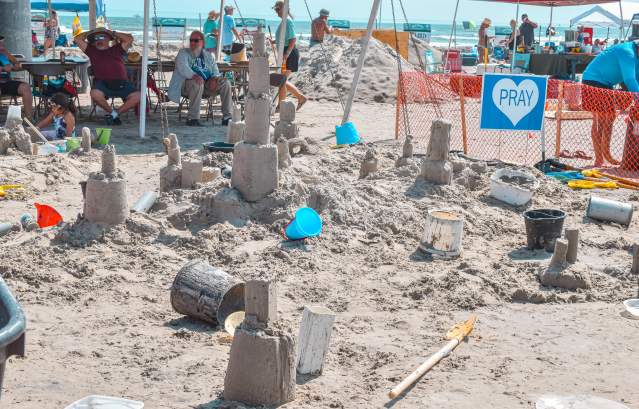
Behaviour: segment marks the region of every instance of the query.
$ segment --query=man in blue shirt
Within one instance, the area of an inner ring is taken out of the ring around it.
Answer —
[[[24,108],[24,113],[29,119],[33,119],[33,100],[30,85],[24,82],[16,81],[11,78],[11,72],[24,70],[19,62],[12,63],[14,59],[5,48],[4,43],[4,37],[0,35],[0,94],[21,97]]]
[[[583,89],[582,99],[585,108],[593,113],[593,122],[591,136],[595,153],[595,166],[603,166],[605,160],[614,165],[620,164],[612,156],[610,152],[610,144],[612,137],[613,124],[616,117],[616,100],[613,89],[618,85],[624,89],[634,93],[639,92],[639,59],[638,50],[639,42],[633,41],[619,44],[606,49],[602,52],[589,64],[582,77],[583,84],[588,86]]]
[[[234,39],[240,39],[240,36],[236,28],[235,22],[233,16],[234,10],[233,6],[228,5],[224,8],[225,12],[223,29],[222,38],[222,45],[225,52],[230,52],[234,41]]]

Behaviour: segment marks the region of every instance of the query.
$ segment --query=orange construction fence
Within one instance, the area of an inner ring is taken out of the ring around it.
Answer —
[[[545,140],[546,158],[555,158],[566,164],[578,168],[597,167],[627,178],[639,178],[639,101],[639,96],[628,92],[598,88],[579,83],[550,79],[548,86],[543,135]],[[402,138],[409,134],[428,143],[432,120],[442,119],[452,123],[451,140],[451,149],[462,151],[471,157],[487,160],[500,160],[513,163],[531,165],[541,161],[542,133],[536,132],[482,130],[479,126],[480,122],[482,76],[450,73],[442,74],[430,74],[422,72],[403,72],[398,87],[396,122],[396,138]]]

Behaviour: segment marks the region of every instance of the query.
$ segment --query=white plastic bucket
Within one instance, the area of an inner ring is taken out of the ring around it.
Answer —
[[[141,409],[145,406],[143,402],[136,401],[119,398],[96,395],[91,395],[73,403],[64,409]]]
[[[514,206],[521,206],[526,204],[531,201],[535,191],[539,186],[539,181],[531,174],[526,172],[504,168],[496,171],[491,177],[491,185],[490,195],[496,199]],[[503,177],[518,178],[522,178],[532,181],[531,186],[511,184],[502,180]]]
[[[586,215],[590,218],[602,221],[619,223],[626,226],[630,224],[633,214],[633,205],[617,201],[591,196],[589,199]]]
[[[426,219],[426,225],[423,237],[419,247],[426,252],[444,258],[454,258],[460,256],[462,245],[464,217],[461,214],[448,210],[437,209],[428,211]]]
[[[5,127],[10,128],[18,124],[22,124],[22,120],[21,107],[17,105],[9,105],[8,110],[7,116],[5,124]]]

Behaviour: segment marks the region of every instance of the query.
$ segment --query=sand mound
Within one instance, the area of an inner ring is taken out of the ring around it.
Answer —
[[[304,46],[300,47],[301,52],[300,71],[292,76],[292,81],[300,90],[313,99],[338,100],[336,88],[346,97],[350,89],[361,50],[362,40],[351,40],[343,37],[331,36],[324,42],[325,55],[320,46],[316,46],[308,49]],[[396,55],[393,49],[375,39],[371,39],[355,100],[382,102],[391,102],[395,101],[398,73]],[[403,70],[414,70],[413,66],[402,58]],[[332,69],[334,76],[330,73]]]

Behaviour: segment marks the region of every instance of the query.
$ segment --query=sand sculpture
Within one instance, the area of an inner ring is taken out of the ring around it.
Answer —
[[[261,200],[277,189],[279,185],[278,170],[278,155],[277,146],[270,142],[270,116],[271,102],[269,68],[268,55],[266,50],[264,33],[260,31],[255,34],[253,56],[249,63],[250,78],[249,85],[249,90],[246,101],[246,127],[244,140],[235,144],[233,159],[233,170],[231,180],[231,185],[240,192],[244,200],[254,202]]]
[[[117,225],[125,222],[129,215],[129,210],[127,202],[127,192],[125,176],[123,172],[117,168],[117,159],[114,145],[107,145],[102,153],[102,167],[100,172],[91,173],[86,183],[84,210],[84,215],[87,220],[94,223],[109,225]]]
[[[224,400],[237,401],[252,405],[277,406],[294,400],[296,381],[295,358],[295,343],[290,334],[274,328],[272,324],[277,318],[276,288],[274,283],[263,281],[248,281],[245,288],[245,318],[240,327],[236,328],[231,349],[224,387]]]
[[[294,103],[290,101],[285,101],[280,104],[280,120],[276,122],[274,134],[274,140],[278,140],[281,136],[287,139],[294,139],[299,137],[299,126],[295,123],[296,115],[296,107]]]
[[[452,165],[449,160],[451,123],[439,120],[432,122],[431,130],[431,134],[426,157],[422,162],[421,175],[425,180],[436,184],[451,184],[452,181],[453,169]]]

